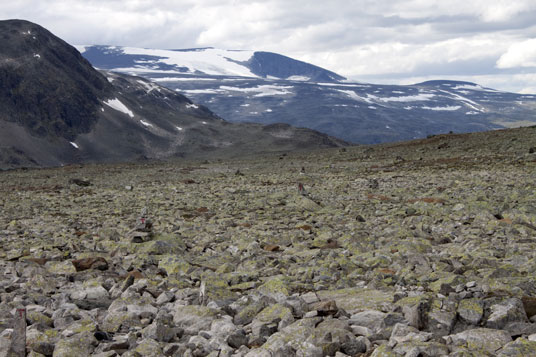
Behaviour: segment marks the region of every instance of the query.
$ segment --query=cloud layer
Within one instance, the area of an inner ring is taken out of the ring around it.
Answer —
[[[248,49],[273,51],[316,64],[357,80],[405,83],[412,78],[445,78],[451,76],[463,76],[465,80],[481,79],[481,84],[511,91],[533,91],[533,80],[536,69],[536,3],[532,0],[453,0],[449,1],[417,0],[335,0],[313,3],[309,0],[220,1],[216,0],[52,0],[37,2],[30,0],[19,0],[0,5],[0,19],[21,18],[39,23],[72,44],[105,44],[160,48],[181,48],[209,46],[230,49]],[[512,81],[501,80],[510,76]]]

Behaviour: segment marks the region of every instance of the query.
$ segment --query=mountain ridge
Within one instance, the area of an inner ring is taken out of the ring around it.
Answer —
[[[292,72],[292,66],[284,64],[280,57],[263,66],[273,71],[252,73],[251,68],[243,66],[247,58],[254,58],[259,51],[187,50],[180,56],[166,51],[119,47],[93,46],[83,46],[83,55],[91,61],[99,54],[98,61],[92,63],[110,70],[144,77],[185,95],[206,106],[226,120],[233,122],[251,122],[265,124],[284,122],[291,125],[310,128],[353,143],[370,144],[415,139],[446,132],[473,132],[536,124],[536,95],[525,95],[498,91],[465,81],[434,80],[408,85],[381,85],[348,81],[332,76],[330,80],[322,81],[323,76],[330,76],[330,71],[324,70],[315,74],[307,71],[300,61],[290,62],[299,66],[299,71]],[[231,61],[221,61],[228,54],[236,57]],[[232,71],[228,64],[241,66]],[[270,55],[262,57],[267,62],[271,59]],[[148,58],[148,54],[161,56]]]
[[[204,106],[193,102],[183,95],[142,78],[96,70],[76,49],[37,24],[22,20],[0,21],[0,79],[3,85],[0,90],[0,103],[3,110],[0,114],[0,168],[13,168],[25,166],[60,166],[73,163],[96,162],[118,162],[145,159],[165,159],[177,157],[205,157],[234,156],[246,153],[293,150],[348,145],[343,141],[309,129],[289,127],[267,130],[260,124],[236,124],[227,122]]]

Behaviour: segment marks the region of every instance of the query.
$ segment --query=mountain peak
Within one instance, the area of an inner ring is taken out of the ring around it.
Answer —
[[[88,131],[95,120],[95,113],[99,104],[99,98],[104,98],[110,93],[111,87],[106,78],[94,70],[90,63],[79,54],[77,50],[39,25],[23,20],[0,21],[0,32],[4,35],[0,36],[0,76],[2,83],[0,90],[0,104],[3,109],[0,115],[0,119],[17,123],[26,127],[35,135],[42,137],[59,135],[66,138],[72,138],[79,133]]]
[[[259,51],[254,53],[248,62],[248,66],[253,73],[263,78],[274,77],[283,79],[302,78],[302,80],[317,82],[334,82],[347,79],[346,78],[317,66],[275,53],[269,52]]]

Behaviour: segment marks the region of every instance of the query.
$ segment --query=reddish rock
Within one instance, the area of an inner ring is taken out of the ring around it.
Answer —
[[[271,252],[280,251],[280,247],[277,245],[268,244],[263,247],[264,250],[267,251]]]
[[[82,259],[72,260],[72,263],[77,271],[82,271],[90,269],[107,270],[108,268],[108,263],[104,258],[100,257],[89,257],[91,258],[86,258]]]
[[[522,302],[526,313],[529,318],[530,318],[535,315],[536,315],[536,297],[533,297],[526,296],[522,297]]]
[[[40,265],[44,265],[49,260],[46,258],[28,258],[27,261],[30,261]]]
[[[320,316],[323,316],[334,315],[338,312],[338,308],[335,301],[334,300],[330,300],[326,301],[321,301],[312,305],[312,310],[316,310]]]

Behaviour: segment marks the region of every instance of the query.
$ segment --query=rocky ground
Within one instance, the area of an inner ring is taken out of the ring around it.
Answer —
[[[536,127],[467,135],[444,135],[407,143],[244,158],[243,160],[86,166],[0,172],[0,356],[4,356],[16,338],[17,308],[26,308],[26,343],[28,356],[338,356],[536,356],[536,158]]]

